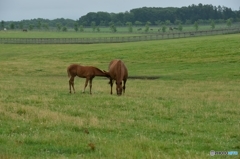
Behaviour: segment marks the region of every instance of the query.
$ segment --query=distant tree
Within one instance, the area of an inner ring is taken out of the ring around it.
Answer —
[[[58,23],[56,24],[57,28],[57,31],[61,31],[62,26],[60,25],[62,24]]]
[[[93,21],[91,23],[92,30],[95,31],[96,27],[96,23],[97,22]]]
[[[65,25],[62,29],[63,32],[67,32],[67,27]]]
[[[15,24],[13,23],[10,24],[10,29],[13,29],[11,30],[15,29]]]
[[[5,25],[5,23],[2,19],[1,24],[1,28],[4,29]]]
[[[145,26],[145,30],[143,31],[148,32],[149,30],[149,25],[151,25],[151,22],[147,21],[149,22],[146,22]]]
[[[128,30],[129,32],[133,32],[132,22],[127,22],[126,25],[128,26]]]
[[[199,25],[198,27],[198,22],[196,20],[194,24],[195,31],[198,31]]]
[[[143,23],[139,21],[135,21],[134,25],[135,23],[135,26],[141,26],[142,24]]]
[[[123,19],[124,22],[134,22],[135,21],[134,16],[135,15],[131,12],[126,11],[124,14]]]
[[[49,26],[48,23],[43,23],[42,26],[44,30],[49,30]]]
[[[176,25],[178,25],[182,23],[182,21],[177,19],[176,19],[174,23]]]
[[[101,20],[99,25],[102,26],[106,26],[107,25],[105,21]]]
[[[74,24],[74,29],[77,33],[78,29],[78,23],[76,21]]]
[[[161,24],[161,22],[162,21],[159,20],[155,21],[155,24],[158,26],[162,25]]]
[[[80,25],[80,32],[84,32],[84,29],[83,25]]]
[[[165,25],[165,23],[166,22],[162,21],[160,23],[161,26]]]
[[[34,26],[35,25],[30,24],[28,27],[28,28],[30,31],[33,30]]]
[[[178,26],[178,30],[180,31],[184,30],[183,29],[181,22]]]
[[[232,24],[232,19],[230,18],[228,19],[227,20],[227,26],[230,28]]]
[[[88,22],[86,21],[85,21],[81,24],[84,26],[88,26]]]
[[[117,24],[115,25],[119,26],[123,26],[123,23],[120,21],[119,21],[115,23]]]
[[[187,20],[186,19],[185,24],[188,25],[192,24],[191,20]]]
[[[100,32],[100,28],[101,27],[97,26],[97,32]]]
[[[147,21],[146,24],[150,25],[153,24],[149,21]]]
[[[37,25],[37,29],[41,30],[42,24],[40,20],[38,20]]]
[[[111,32],[115,33],[116,31],[117,33],[117,29],[114,23],[115,22],[110,22],[109,24]]]
[[[170,20],[166,20],[165,23],[165,25],[169,26],[170,24],[171,26],[171,21]]]
[[[163,25],[162,27],[162,31],[163,33],[166,32],[166,25]]]
[[[216,23],[221,24],[225,23],[226,21],[223,19],[218,19],[217,18]]]
[[[149,30],[149,25],[147,24],[146,23],[144,31],[147,33]]]
[[[23,22],[20,22],[19,24],[19,28],[22,29],[23,29]]]
[[[115,33],[116,31],[117,33],[117,30],[113,22],[110,26],[110,30]]]
[[[211,28],[212,30],[215,29],[215,24],[214,20],[211,20]]]
[[[114,25],[114,22],[112,21],[111,20],[108,24],[109,27],[111,27],[111,25]]]
[[[204,24],[204,20],[202,19],[198,19],[198,24],[201,24],[199,25]]]

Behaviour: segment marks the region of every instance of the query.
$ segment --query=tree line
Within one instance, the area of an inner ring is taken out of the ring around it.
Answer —
[[[222,23],[226,22],[226,20],[231,18],[233,22],[240,22],[240,11],[234,11],[230,8],[218,6],[218,7],[211,5],[202,5],[201,3],[197,5],[191,5],[187,7],[183,7],[179,8],[171,7],[164,8],[156,7],[146,7],[133,9],[124,13],[118,13],[96,12],[91,12],[79,18],[78,23],[84,26],[91,26],[93,22],[98,26],[109,26],[113,23],[118,26],[124,26],[130,22],[137,26],[145,25],[147,22],[151,25],[157,25],[166,24],[164,25],[175,24],[177,25],[182,24],[194,24],[197,20],[199,24],[209,24],[209,21],[215,20],[215,23]]]
[[[1,21],[1,26],[0,26],[3,30],[3,28],[12,29],[26,29],[31,30],[35,29],[40,30],[48,30],[52,28],[55,28],[60,31],[61,30],[65,30],[68,28],[73,28],[76,22],[75,20],[69,19],[60,18],[52,20],[40,18],[36,18],[38,19],[25,20],[19,21],[10,21],[4,22],[6,21]]]
[[[104,26],[109,27],[114,33],[116,30],[116,26],[127,26],[131,29],[132,25],[139,26],[150,26],[148,25],[165,26],[176,25],[181,27],[181,25],[186,24],[186,25],[193,24],[211,24],[211,25],[220,23],[235,22],[240,22],[240,8],[238,11],[234,11],[230,8],[225,7],[223,6],[203,5],[201,3],[197,5],[192,4],[187,7],[175,8],[177,7],[169,7],[165,8],[157,7],[145,7],[133,9],[129,11],[119,13],[97,12],[90,12],[76,20],[68,19],[61,18],[52,20],[44,19],[40,18],[36,19],[17,21],[9,21],[7,22],[1,21],[1,28],[16,29],[21,29],[26,28],[30,30],[35,29],[44,30],[48,30],[53,27],[59,31],[67,31],[67,28],[74,28],[75,31],[83,31],[83,27],[91,27],[95,30],[99,30],[99,26]]]

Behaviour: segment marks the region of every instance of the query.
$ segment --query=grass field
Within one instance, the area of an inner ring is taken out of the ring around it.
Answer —
[[[65,32],[47,31],[32,31],[24,32],[17,30],[19,31],[5,31],[7,32],[1,31],[0,34],[0,38],[87,38],[106,37],[121,37],[134,36],[138,36],[142,34],[131,34],[113,33],[105,33],[99,32],[101,33],[95,32],[79,32],[71,31]]]
[[[112,44],[72,45],[4,45],[0,45],[0,158],[8,159],[23,158],[131,158],[212,158],[209,154],[210,150],[221,151],[227,151],[234,150],[240,152],[240,122],[239,118],[240,110],[240,46],[239,42],[240,34],[228,35],[141,42]],[[110,88],[107,78],[95,77],[93,81],[92,95],[89,94],[89,86],[86,90],[86,94],[82,92],[85,79],[76,78],[75,83],[76,94],[69,94],[66,67],[72,63],[79,63],[85,65],[93,65],[106,70],[110,61],[116,58],[122,59],[128,68],[130,76],[152,76],[160,78],[154,80],[140,79],[128,79],[126,87],[126,93],[122,96],[117,96],[114,88],[114,94],[110,96]],[[214,158],[239,158],[239,156],[218,156]]]
[[[101,27],[99,32],[97,31],[93,31],[91,27],[85,28],[83,33],[79,31],[77,32],[73,30],[75,29],[69,28],[67,32],[57,31],[54,28],[47,31],[41,30],[34,30],[26,32],[22,32],[22,30],[20,29],[16,30],[0,31],[0,38],[89,38],[110,37],[121,37],[136,36],[140,36],[144,35],[145,31],[145,26],[140,26],[138,27],[133,27],[133,32],[129,34],[129,30],[128,27],[117,27],[117,31],[116,33],[112,33],[109,27]],[[161,31],[161,27],[154,26],[150,26],[149,29],[148,33],[154,33],[152,34],[158,33],[162,33],[162,31],[158,32],[159,28]],[[183,28],[182,32],[191,32],[196,31],[193,25],[185,25],[187,26],[183,26]],[[211,30],[211,26],[209,25],[199,25],[199,29],[197,30],[202,31]],[[223,24],[219,24],[215,26],[215,30],[220,29],[225,29],[229,28],[225,25]],[[169,30],[168,26],[165,33],[174,33],[181,32],[176,30],[173,31]],[[239,27],[239,23],[234,23],[231,28],[238,27]],[[139,28],[142,28],[142,31],[138,31]]]

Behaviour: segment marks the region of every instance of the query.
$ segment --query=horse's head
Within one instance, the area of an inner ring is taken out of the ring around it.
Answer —
[[[120,82],[116,81],[116,89],[117,95],[122,95],[122,81],[118,81]]]

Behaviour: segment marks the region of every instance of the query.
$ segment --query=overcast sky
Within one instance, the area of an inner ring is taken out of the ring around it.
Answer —
[[[96,12],[100,11],[117,13],[121,12],[130,11],[131,9],[145,7],[177,7],[188,6],[193,4],[198,5],[199,3],[206,4],[211,4],[214,6],[218,6],[218,5],[227,7],[233,10],[240,10],[240,0],[186,0],[182,1],[178,0],[0,0],[0,21],[18,21],[39,18],[50,19],[50,20],[58,18],[67,18],[75,20],[79,19],[81,16],[85,15],[90,12]]]

